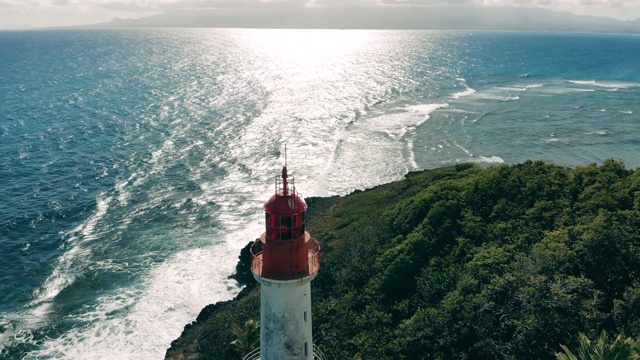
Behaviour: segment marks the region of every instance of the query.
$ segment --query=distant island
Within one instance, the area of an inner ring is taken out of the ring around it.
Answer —
[[[483,30],[585,32],[630,33],[640,33],[640,19],[633,21],[624,21],[603,17],[584,16],[535,8],[473,5],[425,6],[410,5],[382,6],[360,6],[306,7],[275,2],[258,5],[250,9],[226,8],[190,10],[174,10],[138,19],[116,19],[108,23],[98,24],[89,27],[111,28],[134,27],[197,27],[220,28],[281,28],[298,29],[302,28],[321,29],[417,29],[442,30]]]
[[[640,170],[626,169],[623,163],[609,159],[600,165],[592,164],[571,169],[537,161],[483,168],[471,163],[411,173],[402,180],[343,197],[309,198],[308,229],[321,242],[323,258],[322,269],[313,284],[314,343],[331,359],[553,359],[563,345],[576,350],[581,333],[594,340],[599,334],[640,338]],[[233,345],[232,325],[259,319],[259,290],[249,272],[250,256],[246,247],[241,254],[236,278],[247,285],[236,299],[208,306],[167,351],[166,359],[240,359],[242,354]]]

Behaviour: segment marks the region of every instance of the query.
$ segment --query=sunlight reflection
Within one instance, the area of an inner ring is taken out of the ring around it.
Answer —
[[[265,51],[271,52],[276,55],[293,59],[320,58],[330,58],[356,52],[364,45],[372,39],[374,31],[310,30],[270,30],[247,30],[248,38],[256,48],[261,48]]]
[[[375,36],[372,31],[311,30],[268,30],[246,30],[247,48],[253,50],[255,58],[261,58],[268,74],[278,73],[296,81],[303,81],[327,79],[338,76],[345,66],[354,65],[362,60],[359,55],[364,52]]]

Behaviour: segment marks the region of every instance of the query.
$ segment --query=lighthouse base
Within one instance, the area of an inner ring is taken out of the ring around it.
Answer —
[[[315,274],[296,280],[285,281],[268,279],[253,274],[257,281],[261,284],[260,355],[260,360],[313,360],[312,324],[311,313],[311,299],[310,282],[315,278]]]

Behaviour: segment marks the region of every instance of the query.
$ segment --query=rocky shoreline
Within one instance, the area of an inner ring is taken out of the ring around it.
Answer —
[[[221,353],[219,357],[203,356],[199,339],[209,336],[205,324],[218,323],[220,327],[230,333],[229,328],[231,324],[248,315],[256,316],[259,309],[259,290],[256,282],[251,272],[251,258],[250,247],[254,242],[250,242],[244,246],[239,255],[235,272],[229,277],[236,280],[243,288],[233,299],[208,305],[202,309],[196,320],[186,325],[179,337],[172,342],[165,355],[165,359],[176,360],[191,360],[212,358],[213,359],[225,359]],[[325,210],[341,197],[335,196],[324,198],[313,197],[306,199],[309,209],[307,213],[308,217],[321,217],[320,213]],[[238,316],[232,316],[236,308],[246,308],[247,311],[235,314]],[[223,335],[220,341],[230,341]],[[226,356],[238,355],[231,353]]]

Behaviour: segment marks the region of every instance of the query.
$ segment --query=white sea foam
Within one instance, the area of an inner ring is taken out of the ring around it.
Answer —
[[[476,113],[478,116],[473,119],[472,122],[473,123],[475,123],[481,119],[488,113],[485,112],[481,112],[483,113]]]
[[[477,92],[476,91],[474,88],[466,87],[466,89],[460,92],[455,93],[451,95],[451,98],[455,99],[459,99],[463,97],[471,95]]]
[[[507,91],[524,92],[525,92],[531,87],[523,86],[525,87],[513,86],[498,86],[500,87],[496,87],[496,89]]]
[[[455,145],[454,143],[455,146],[459,148],[466,154],[471,157],[473,157],[473,154],[461,145],[460,145],[456,143]]]
[[[182,326],[192,321],[205,305],[226,299],[240,290],[234,281],[225,278],[232,272],[240,247],[245,243],[237,241],[210,247],[189,250],[177,254],[167,261],[151,270],[142,284],[119,290],[117,294],[109,295],[98,298],[90,311],[69,315],[68,319],[86,325],[69,331],[59,338],[45,340],[41,349],[30,352],[25,359],[51,358],[70,359],[105,359],[109,358],[126,359],[145,359],[162,358],[170,342],[179,336],[182,330]],[[239,239],[249,235],[236,233]],[[253,227],[248,227],[248,231],[259,231]],[[235,261],[215,261],[227,258]]]
[[[418,125],[427,120],[432,112],[442,108],[448,108],[450,104],[444,103],[438,104],[426,104],[410,106],[406,108],[407,111],[421,115],[425,117],[424,121],[420,122],[415,125]]]
[[[244,198],[252,198],[255,192],[250,180],[239,173],[237,164],[223,161],[219,158],[206,158],[200,168],[206,168],[211,162],[228,170],[227,180],[215,185],[200,181],[204,194],[190,200],[200,205],[205,205],[214,202],[220,207],[218,220],[224,224],[225,235],[208,234],[221,237],[211,246],[187,250],[175,254],[141,274],[141,281],[128,287],[114,288],[113,293],[99,297],[79,311],[67,316],[65,320],[79,324],[58,338],[46,339],[39,348],[28,353],[26,359],[51,358],[71,359],[104,358],[134,359],[161,358],[172,341],[179,336],[184,325],[192,321],[205,305],[232,298],[240,289],[235,282],[227,278],[234,270],[240,248],[261,233],[258,213],[261,206],[253,201],[242,202]],[[127,180],[116,183],[114,189],[120,204],[127,203],[131,187],[142,186],[153,172],[160,174],[187,153],[181,148],[175,148],[173,141],[166,140],[161,149],[153,152],[152,171],[138,178],[134,172]],[[82,243],[97,236],[95,228],[108,209],[111,198],[101,197],[95,214],[82,225],[70,232],[71,239],[82,249]],[[176,191],[169,187],[155,193],[143,204],[139,204],[121,221],[120,228],[125,227],[135,218],[158,206]],[[86,268],[96,267],[100,272],[121,266],[107,259],[98,263],[86,264]],[[201,176],[197,170],[187,173],[191,180],[197,180]],[[196,240],[190,237],[189,242],[211,242],[211,239]],[[217,157],[222,155],[212,152]]]
[[[579,85],[595,85],[597,84],[595,80],[590,80],[586,81],[582,80],[568,80],[569,83],[571,83]]]
[[[640,83],[628,82],[627,82],[626,82],[604,81],[606,82],[602,82],[598,83],[598,86],[603,86],[601,87],[620,89],[626,89],[640,87]]]
[[[595,130],[593,131],[586,132],[583,134],[590,135],[605,135],[608,133],[604,130]]]
[[[636,87],[640,87],[640,83],[628,82],[605,81],[587,80],[568,80],[568,82],[573,84],[580,85],[585,85],[598,87],[612,89],[616,89],[612,91],[616,91],[619,89],[626,89]]]
[[[156,150],[151,153],[152,156],[149,162],[153,164],[157,164],[163,157],[164,154],[170,153],[173,151],[174,147],[174,143],[173,139],[170,138],[165,140],[163,144],[160,148]],[[157,168],[154,170],[158,170]],[[175,120],[178,121],[180,120]]]
[[[350,186],[344,190],[348,191],[370,187],[380,183],[396,180],[402,177],[406,172],[417,168],[414,145],[415,128],[429,120],[434,111],[448,107],[447,103],[441,104],[426,104],[411,106],[397,110],[393,113],[363,119],[351,125],[337,136],[337,143],[334,158],[325,165],[323,174],[319,178],[336,179],[330,183],[342,183]]]
[[[414,145],[412,140],[407,144],[407,148],[409,153],[409,158],[408,160],[410,165],[410,169],[413,171],[418,169],[418,166],[415,158],[415,154],[413,150]]]
[[[411,130],[425,122],[430,118],[430,114],[438,109],[448,107],[448,104],[425,104],[406,107],[403,112],[369,118],[363,121],[361,125],[366,127],[370,131],[377,131],[385,133],[394,139],[398,139],[404,136]],[[409,112],[408,117],[406,112]]]
[[[497,156],[492,156],[488,157],[482,156],[478,156],[480,157],[475,157],[470,160],[473,162],[479,163],[494,164],[500,164],[505,163],[503,159]]]
[[[24,310],[11,314],[9,319],[12,325],[6,330],[0,340],[0,348],[14,342],[30,342],[34,330],[46,325],[49,321],[49,316],[52,311],[52,300],[63,290],[74,282],[78,273],[77,269],[82,267],[82,263],[90,251],[84,247],[84,243],[97,238],[96,227],[107,212],[112,198],[101,194],[96,198],[97,206],[95,212],[85,221],[64,236],[68,238],[61,247],[68,248],[56,261],[52,272],[40,287],[33,292],[32,301],[24,307]]]
[[[450,96],[452,99],[456,99],[456,100],[473,94],[476,93],[476,90],[468,86],[465,79],[461,77],[455,78],[461,83],[461,85],[465,87],[465,90],[458,92],[455,93]]]
[[[29,307],[20,311],[14,313],[4,314],[0,315],[0,327],[4,328],[0,336],[0,355],[4,348],[14,343],[33,343],[33,330],[40,328],[48,323],[49,314],[51,313],[51,303],[47,302],[34,306]]]
[[[107,212],[112,198],[110,197],[104,197],[104,194],[102,194],[97,197],[97,204],[96,211],[84,224],[81,231],[83,236],[82,238],[82,242],[85,242],[93,240],[97,237],[95,230],[97,224],[104,216]]]
[[[66,234],[67,240],[63,246],[70,248],[57,260],[51,275],[46,279],[43,285],[34,292],[32,301],[28,306],[35,306],[51,300],[61,292],[65,288],[74,282],[77,274],[73,269],[77,265],[76,260],[85,258],[89,250],[83,246],[84,242],[94,240],[98,235],[95,230],[97,224],[104,216],[107,212],[112,198],[100,193],[96,199],[97,205],[95,213],[84,222]]]
[[[506,93],[497,88],[481,92],[476,95],[476,98],[484,100],[496,101],[503,102],[515,101],[521,98],[517,95],[512,95],[507,91]]]
[[[597,91],[595,89],[583,88],[570,87],[556,86],[548,86],[550,87],[546,87],[543,93],[548,94],[558,95],[565,94],[580,92],[593,92]]]
[[[137,173],[132,173],[127,180],[120,181],[115,184],[115,190],[118,194],[118,201],[120,206],[125,206],[127,205],[131,195],[129,191],[127,191],[126,186],[130,184],[137,177]],[[138,185],[141,183],[139,182],[136,184]]]

